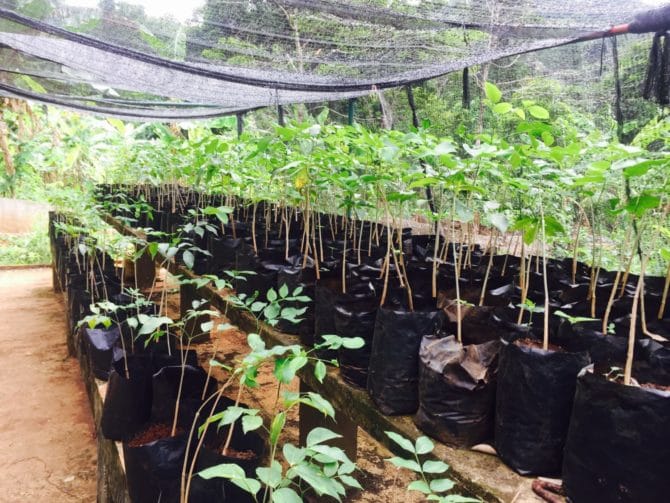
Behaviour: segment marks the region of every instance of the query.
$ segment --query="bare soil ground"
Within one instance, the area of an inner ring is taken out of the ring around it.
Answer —
[[[96,498],[96,449],[92,419],[77,361],[68,356],[66,344],[66,328],[63,303],[51,288],[51,270],[46,268],[15,270],[0,270],[0,503],[50,502],[69,503],[80,502],[93,503]]]

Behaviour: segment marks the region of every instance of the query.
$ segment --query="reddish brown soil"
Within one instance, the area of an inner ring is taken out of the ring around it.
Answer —
[[[128,442],[128,447],[139,447],[163,438],[167,438],[171,436],[172,429],[170,425],[162,424],[152,424],[139,433]],[[183,433],[183,431],[178,428],[176,433],[178,434]]]
[[[543,349],[543,345],[542,341],[526,338],[522,338],[514,341],[517,346],[522,346],[529,347],[533,349]],[[548,350],[555,352],[564,352],[564,349],[556,345],[549,343],[548,346]]]
[[[249,450],[241,451],[234,450],[236,449],[228,448],[224,455],[229,458],[241,460],[251,460],[256,458],[257,454],[253,451]]]
[[[47,268],[0,271],[0,409],[0,502],[15,503],[35,501],[67,503],[89,503],[96,500],[96,466],[97,454],[91,413],[76,360],[68,356],[66,341],[65,308],[60,294],[55,294],[51,288],[51,270]]]

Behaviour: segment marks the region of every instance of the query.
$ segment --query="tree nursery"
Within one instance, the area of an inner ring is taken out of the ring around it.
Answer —
[[[0,0],[0,165],[0,189],[4,197],[50,202],[49,222],[25,239],[0,236],[0,263],[16,264],[29,250],[53,264],[53,284],[68,326],[63,336],[88,394],[96,434],[98,503],[277,503],[345,501],[660,503],[670,501],[670,153],[670,4],[652,0],[481,0],[202,0],[182,3],[143,0]]]

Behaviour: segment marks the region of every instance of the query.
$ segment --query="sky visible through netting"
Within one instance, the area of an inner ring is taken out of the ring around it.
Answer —
[[[38,0],[0,0],[0,93],[128,119],[163,120],[211,117],[284,104],[334,101],[365,95],[380,89],[418,82],[493,61],[492,70],[505,86],[505,68],[522,68],[527,75],[507,80],[511,90],[524,89],[536,76],[545,76],[582,86],[611,72],[611,59],[604,56],[603,40],[573,43],[582,38],[634,20],[635,16],[665,3],[652,0],[575,1],[535,0],[205,0],[194,1]],[[644,63],[638,56],[626,59],[627,46],[649,46],[651,35],[620,37],[623,69],[644,74]]]

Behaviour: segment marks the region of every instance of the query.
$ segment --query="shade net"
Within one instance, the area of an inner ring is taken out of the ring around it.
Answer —
[[[505,83],[505,68],[523,66],[529,80],[541,74],[576,82],[600,79],[612,61],[602,56],[603,40],[574,44],[587,36],[633,20],[635,16],[661,4],[653,1],[451,0],[201,0],[189,2],[148,0],[121,2],[113,0],[0,0],[0,93],[128,119],[163,120],[211,117],[278,105],[339,100],[365,95],[381,89],[422,81],[484,63],[497,62],[491,69]],[[620,42],[622,51],[630,44],[648,44],[649,37],[628,37]],[[518,90],[529,84],[515,72],[515,81],[508,84]],[[640,59],[626,63],[644,73]]]

